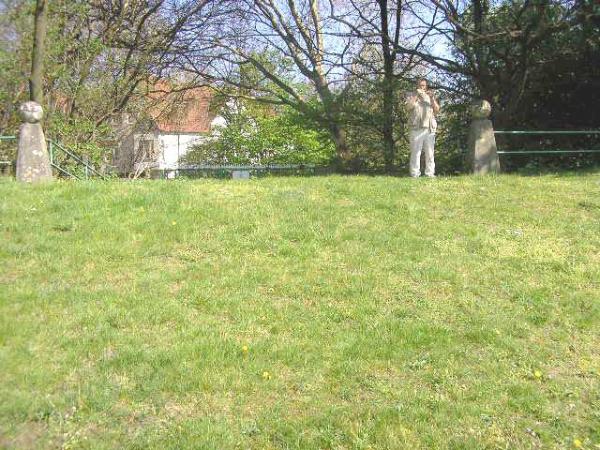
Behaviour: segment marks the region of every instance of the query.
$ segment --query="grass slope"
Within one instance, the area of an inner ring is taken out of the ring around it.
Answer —
[[[9,181],[0,182],[0,448],[39,448],[376,449],[429,448],[600,448],[600,176],[571,176],[404,179],[380,177],[277,178],[246,181],[55,183],[49,186],[25,186]]]

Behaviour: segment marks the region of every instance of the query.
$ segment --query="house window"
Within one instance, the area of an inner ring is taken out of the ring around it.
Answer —
[[[152,155],[153,154],[154,146],[154,140],[150,139],[143,138],[138,141],[138,146],[137,153],[142,157],[148,157]]]

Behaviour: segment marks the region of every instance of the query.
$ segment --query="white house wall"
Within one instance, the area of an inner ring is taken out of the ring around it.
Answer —
[[[159,162],[159,168],[164,169],[174,169],[178,168],[180,158],[184,156],[190,149],[193,145],[202,142],[205,138],[205,136],[196,134],[161,134],[158,135],[159,144],[161,147],[161,158]]]

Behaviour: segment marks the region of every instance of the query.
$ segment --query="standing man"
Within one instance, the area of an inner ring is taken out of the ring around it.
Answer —
[[[439,105],[432,91],[427,91],[427,81],[424,79],[418,79],[416,92],[411,93],[407,96],[406,103],[409,114],[410,138],[410,175],[415,178],[421,176],[420,160],[422,149],[425,153],[425,175],[429,177],[435,177],[434,147],[435,141],[435,134],[437,127],[435,116],[440,110]]]

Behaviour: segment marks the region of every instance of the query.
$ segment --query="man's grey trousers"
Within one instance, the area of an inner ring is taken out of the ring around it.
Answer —
[[[421,153],[423,150],[425,153],[425,175],[430,177],[435,175],[434,149],[435,141],[435,132],[430,131],[429,128],[422,128],[418,129],[410,129],[410,166],[409,170],[412,177],[419,177],[421,173],[420,165]]]

